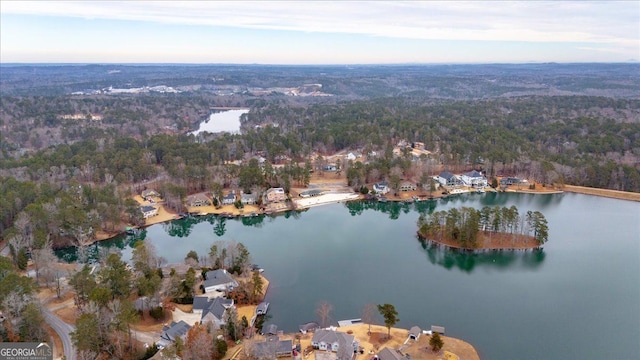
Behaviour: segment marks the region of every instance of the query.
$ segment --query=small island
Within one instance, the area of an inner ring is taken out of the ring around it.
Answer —
[[[548,223],[543,214],[538,211],[529,211],[522,217],[515,206],[508,207],[490,207],[486,206],[479,210],[470,207],[454,208],[447,211],[441,211],[435,212],[430,215],[421,215],[418,221],[418,236],[421,241],[431,241],[452,248],[470,250],[502,250],[533,249],[541,247],[548,239]]]

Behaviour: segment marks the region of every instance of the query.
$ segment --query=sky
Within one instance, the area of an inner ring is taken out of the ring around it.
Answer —
[[[336,1],[42,1],[26,1],[0,0],[0,63],[197,63],[278,64],[392,64],[415,63],[514,63],[540,62],[623,62],[640,60],[640,1]]]

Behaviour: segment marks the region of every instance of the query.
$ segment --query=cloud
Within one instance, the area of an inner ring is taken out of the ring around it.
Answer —
[[[327,2],[258,1],[166,2],[129,1],[83,2],[19,2],[10,1],[2,3],[2,12],[6,14],[20,14],[142,21],[161,23],[307,32],[357,34],[380,37],[414,39],[492,41],[605,43],[637,48],[640,43],[640,2],[634,1],[579,2],[507,1],[483,2],[477,1],[375,2],[353,1]]]

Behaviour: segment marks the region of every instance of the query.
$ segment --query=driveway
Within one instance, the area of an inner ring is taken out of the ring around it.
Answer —
[[[54,314],[50,310],[43,306],[42,311],[45,321],[56,331],[62,341],[64,350],[65,358],[68,360],[76,360],[76,350],[71,340],[70,333],[75,330],[75,326],[68,324],[64,322]]]

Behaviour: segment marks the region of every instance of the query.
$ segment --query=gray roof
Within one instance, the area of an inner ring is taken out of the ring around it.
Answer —
[[[438,176],[440,177],[447,180],[452,179],[450,178],[454,177],[454,174],[448,171],[444,171]]]
[[[162,333],[161,338],[170,341],[175,341],[176,338],[186,335],[191,326],[184,321],[178,322],[172,322],[169,326],[165,326]]]
[[[413,335],[417,337],[418,336],[420,335],[422,331],[420,327],[416,326],[413,326],[409,331],[409,335]]]
[[[207,279],[203,282],[203,286],[206,288],[208,287],[226,284],[232,283],[233,284],[237,284],[236,282],[226,270],[222,269],[218,269],[216,270],[207,272],[206,275]]]
[[[401,353],[397,350],[391,349],[385,347],[385,348],[380,351],[377,355],[378,359],[381,360],[397,360],[404,359],[404,358]]]
[[[160,305],[158,300],[154,298],[149,299],[145,296],[146,297],[141,297],[137,298],[134,302],[134,308],[137,310],[148,310],[152,307],[157,307]]]
[[[224,196],[224,199],[227,200],[235,200],[235,193],[231,192]]]
[[[142,206],[140,207],[142,212],[147,212],[155,210],[156,208],[152,206]]]
[[[201,318],[203,320],[205,316],[210,313],[215,317],[220,320],[222,320],[225,310],[229,307],[233,305],[233,300],[219,297],[211,301],[208,307],[203,310]]]
[[[256,198],[256,194],[250,193],[241,193],[241,198],[244,199],[250,199],[255,200]]]
[[[268,324],[270,325],[265,325],[263,328],[263,334],[274,335],[278,334],[277,333],[277,326],[274,324]]]
[[[482,178],[483,176],[482,174],[475,170],[468,172],[464,174],[465,176],[469,177]]]
[[[268,302],[261,302],[261,303],[257,305],[256,312],[256,314],[260,313],[261,314],[266,314],[268,310],[269,304]]]
[[[310,323],[303,324],[299,326],[299,330],[302,332],[314,331],[320,328],[319,324],[318,324],[315,322],[308,322]]]
[[[338,349],[337,353],[338,359],[351,359],[354,350],[353,345],[355,339],[353,335],[348,334],[331,330],[322,329],[316,330],[312,339],[312,343],[318,343],[323,342],[329,344],[338,343]]]
[[[292,340],[279,340],[279,336],[270,336],[263,342],[256,342],[254,345],[254,356],[260,359],[265,358],[274,359],[280,354],[286,354],[291,353],[293,348],[293,344]]]
[[[192,309],[195,310],[201,310],[204,312],[205,308],[206,309],[210,306],[210,302],[208,297],[204,296],[195,296],[193,300],[193,304]]]

